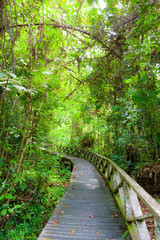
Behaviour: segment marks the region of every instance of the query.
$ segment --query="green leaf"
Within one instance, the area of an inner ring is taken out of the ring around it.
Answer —
[[[10,72],[8,72],[9,75],[14,78],[18,78],[17,77],[14,73]]]
[[[3,162],[3,158],[0,158],[0,164],[4,163]]]
[[[126,83],[131,83],[133,79],[131,78],[124,80],[125,83],[128,84]]]
[[[5,195],[3,193],[0,197],[0,201],[4,199]]]
[[[25,65],[27,65],[27,64],[21,57],[20,61]]]
[[[20,91],[27,91],[27,89],[25,87],[14,84],[13,83],[13,87]]]
[[[8,199],[13,199],[13,196],[9,193],[7,194],[6,194],[5,198]]]
[[[127,229],[121,238],[125,238],[128,233],[128,231]]]
[[[13,86],[12,82],[11,84],[10,82],[7,86],[10,88],[14,87]]]
[[[75,6],[77,8],[79,8],[81,3],[81,1],[78,1]]]
[[[43,73],[43,74],[47,75],[51,75],[54,74],[50,71],[46,71],[41,73]]]
[[[142,42],[144,43],[141,44],[139,45],[143,47],[146,46],[146,42]]]
[[[6,6],[6,10],[8,10],[9,12],[10,9],[8,5]]]
[[[2,72],[0,72],[0,78],[4,77],[6,74]]]
[[[120,106],[118,105],[116,105],[112,107],[113,110],[116,111],[114,110],[119,110],[120,108]]]
[[[8,210],[9,213],[14,213],[14,208],[11,208],[9,209]]]
[[[19,98],[23,101],[26,101],[27,97],[27,96],[26,92],[25,94],[24,94]]]
[[[1,82],[0,81],[0,85],[6,85],[7,82],[5,81]]]
[[[3,209],[0,213],[1,216],[5,216],[7,214],[7,210],[5,209]]]

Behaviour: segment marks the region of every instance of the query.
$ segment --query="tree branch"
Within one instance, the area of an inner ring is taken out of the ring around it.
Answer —
[[[70,76],[71,76],[79,82],[82,83],[81,81],[70,73],[69,72]]]
[[[94,79],[102,75],[103,74],[98,74],[100,75],[97,75],[93,77],[91,77],[79,83],[77,87],[68,95],[64,98],[63,102],[65,102],[65,100],[69,98],[82,84],[89,81],[90,80]]]
[[[122,57],[118,54],[117,54],[113,48],[109,47],[100,39],[95,35],[83,29],[83,30],[76,27],[68,26],[70,25],[61,24],[57,23],[59,24],[53,23],[54,24],[50,23],[35,23],[32,25],[37,26],[44,26],[44,25],[48,26],[52,26],[54,28],[62,28],[63,30],[70,29],[81,33],[91,37],[93,39],[94,39],[101,44],[104,48],[109,50],[111,52],[117,57],[122,60]],[[25,27],[27,26],[28,28],[28,24],[20,24],[11,26],[9,26],[14,28],[17,27]],[[3,30],[7,27],[3,26],[0,29],[1,32]]]
[[[16,4],[17,4],[21,11],[25,19],[26,19],[27,25],[29,27],[31,34],[32,35],[35,48],[35,60],[37,64],[37,50],[35,37],[31,28],[28,20],[25,14],[24,13],[24,12],[21,6],[14,0],[12,1]],[[19,25],[15,26],[18,27],[18,26]],[[1,28],[0,30],[1,32]]]
[[[76,74],[77,73],[73,70],[69,68],[64,65],[61,66],[68,70]]]

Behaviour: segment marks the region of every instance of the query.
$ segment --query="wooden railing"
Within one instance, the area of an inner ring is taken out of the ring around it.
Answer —
[[[81,157],[91,162],[95,165],[105,178],[108,183],[113,194],[115,198],[121,212],[126,221],[127,226],[131,236],[135,240],[147,240],[151,239],[146,223],[146,220],[150,218],[154,219],[153,224],[154,222],[155,239],[160,240],[160,204],[150,195],[135,181],[123,170],[113,161],[107,158],[93,152],[87,151],[89,150],[71,148],[67,147],[59,147],[56,149],[62,153],[70,154],[74,156]],[[146,215],[143,212],[143,203],[149,209],[150,213]]]

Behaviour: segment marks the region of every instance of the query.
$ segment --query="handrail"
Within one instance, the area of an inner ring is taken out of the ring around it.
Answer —
[[[116,200],[120,210],[122,214],[126,221],[127,226],[131,236],[135,240],[150,240],[151,238],[148,229],[146,225],[146,219],[150,218],[154,218],[154,222],[155,236],[156,240],[160,240],[160,204],[150,195],[134,180],[123,170],[113,161],[105,157],[93,152],[87,150],[75,148],[67,147],[66,148],[62,147],[57,148],[64,153],[71,154],[75,156],[82,157],[90,161],[95,165],[105,178],[108,183],[113,194]],[[147,206],[150,211],[149,215],[143,214],[139,200],[140,199],[143,203],[143,204]]]

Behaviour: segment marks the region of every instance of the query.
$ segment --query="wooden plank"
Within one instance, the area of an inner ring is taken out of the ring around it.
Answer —
[[[138,233],[137,232],[136,228],[134,223],[130,223],[132,224],[127,224],[130,234],[133,240],[141,240],[141,239]]]
[[[156,218],[154,218],[155,230],[155,232],[156,240],[160,240],[160,222],[158,222]]]
[[[92,152],[91,159],[92,161],[94,158],[94,154]]]
[[[119,212],[118,208],[115,203],[113,196],[108,186],[106,186],[104,178],[100,175],[98,171],[94,166],[94,165],[82,159],[74,157],[70,157],[64,156],[68,159],[72,160],[74,163],[74,167],[72,176],[69,187],[63,197],[58,204],[52,216],[40,235],[38,240],[50,239],[65,240],[69,240],[73,239],[80,240],[117,239],[121,239],[127,229],[124,220]],[[129,235],[124,238],[126,240],[130,240]]]
[[[97,163],[96,163],[98,170],[100,167],[100,159],[101,158],[97,157]]]
[[[103,174],[105,174],[108,164],[106,160],[104,158],[103,160]]]
[[[94,155],[93,162],[95,165],[97,160],[96,158],[96,155]]]
[[[124,171],[114,162],[111,160],[98,154],[91,152],[89,153],[93,154],[91,158],[93,158],[96,166],[97,163],[97,168],[101,167],[100,168],[101,172],[105,172],[104,174],[106,178],[111,186],[112,190],[116,195],[116,199],[120,199],[122,207],[122,213],[126,208],[126,215],[128,215],[127,220],[133,223],[126,224],[130,227],[129,231],[130,231],[133,238],[134,239],[139,239],[136,231],[135,224],[136,222],[140,235],[140,239],[146,239],[144,240],[150,239],[146,225],[144,219],[146,219],[153,216],[151,215],[153,214],[155,217],[156,231],[157,237],[156,235],[156,239],[160,240],[160,204],[153,198],[136,182]],[[139,204],[138,197],[139,197],[152,213],[148,215],[143,215]],[[126,198],[123,184],[127,185],[123,182],[125,182],[130,186],[129,191],[127,194],[129,193],[129,197]],[[132,213],[131,215],[130,206],[130,202],[131,204],[131,209],[133,208],[134,217]],[[102,159],[106,162],[105,169]],[[137,197],[137,200],[131,202],[130,199],[136,199]],[[115,176],[119,176],[119,184],[118,182],[116,178],[118,177]],[[124,205],[124,203],[126,199],[126,203]],[[131,196],[134,195],[134,197],[132,198]],[[114,172],[113,176],[112,172]],[[132,195],[132,191],[134,192]],[[100,160],[96,160],[99,159],[100,157]],[[118,205],[120,206],[119,202]],[[117,186],[116,184],[117,181]],[[131,217],[128,216],[130,215]]]
[[[119,174],[116,170],[117,169],[113,169],[113,192],[116,194],[118,192],[118,188],[122,186],[123,186],[123,181]]]
[[[131,203],[131,209],[133,209],[133,212],[135,217],[139,217],[143,215],[140,204],[138,200],[137,195],[133,189],[129,187],[129,192],[128,190],[129,194]],[[140,238],[143,240],[150,240],[150,236],[146,225],[145,220],[141,222],[137,221],[137,225],[139,232]]]
[[[123,180],[121,179],[120,183],[119,181],[115,189],[113,189],[114,193],[116,194],[118,192],[119,188],[123,186]]]
[[[107,160],[119,173],[124,180],[125,181],[131,186],[138,196],[144,203],[155,216],[158,221],[160,222],[160,204],[149,194],[134,180],[123,170],[114,162],[111,160],[105,157],[103,157],[103,158]],[[101,155],[95,153],[96,155],[101,156]]]
[[[111,178],[112,189],[114,190],[116,183],[115,174],[116,172],[113,168],[112,174],[110,180]]]
[[[112,163],[111,165],[110,163],[107,169],[107,179],[109,179],[113,169]]]
[[[103,167],[102,162],[103,162],[102,158],[99,158],[99,168],[101,172],[103,171]]]
[[[124,182],[124,190],[125,202],[124,207],[125,205],[125,218],[131,218],[132,216],[132,206],[130,197],[129,190],[127,185],[128,184]],[[141,239],[138,233],[134,223],[132,223],[128,225],[130,233],[132,237],[132,239],[141,240]]]
[[[123,213],[124,216],[125,214],[125,200],[124,191],[124,187],[120,187],[119,190],[120,199],[122,207]]]
[[[125,203],[125,213],[126,219],[129,218],[133,217],[132,216],[132,206],[129,192],[127,184],[124,182],[124,189]]]
[[[138,217],[127,218],[126,221],[128,222],[141,221],[155,217],[154,216],[151,212],[150,214],[142,215]]]

